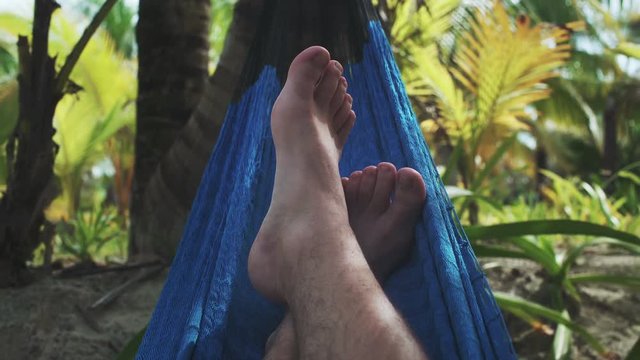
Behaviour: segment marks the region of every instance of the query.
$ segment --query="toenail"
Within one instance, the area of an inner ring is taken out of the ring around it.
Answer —
[[[320,63],[327,60],[325,60],[323,59],[324,55],[322,52],[318,51],[312,58],[312,61],[321,66],[327,65],[326,64],[326,62],[323,64]]]
[[[339,62],[335,61],[334,60],[334,65],[340,72],[341,73],[343,72],[343,68],[341,64]]]
[[[413,183],[410,179],[410,178],[404,176],[400,176],[399,179],[399,184],[401,189],[404,190],[411,190],[413,187]]]

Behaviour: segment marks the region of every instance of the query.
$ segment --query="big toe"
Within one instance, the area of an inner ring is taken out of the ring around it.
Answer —
[[[420,214],[425,201],[426,193],[426,188],[422,176],[416,170],[409,168],[403,168],[398,171],[393,202],[390,210],[397,215],[409,220],[415,221]]]
[[[295,57],[291,65],[288,74],[287,81],[287,85],[295,87],[297,92],[304,96],[312,96],[315,89],[315,85],[320,81],[330,61],[330,53],[325,48],[318,46],[313,46],[305,50]]]

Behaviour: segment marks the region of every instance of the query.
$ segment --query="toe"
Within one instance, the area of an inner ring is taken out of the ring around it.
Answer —
[[[420,214],[425,201],[426,193],[425,185],[422,176],[416,170],[409,168],[403,168],[398,171],[393,202],[391,208],[398,216],[414,221]]]
[[[356,115],[354,111],[350,110],[346,120],[343,124],[341,128],[337,132],[337,144],[340,149],[342,149],[346,143],[351,130],[355,124],[356,119]]]
[[[334,95],[337,91],[338,86],[343,69],[339,62],[332,60],[326,67],[320,81],[316,87],[315,92],[315,97],[317,104],[329,114],[329,104]],[[333,115],[331,112],[330,116]]]
[[[334,127],[338,133],[341,130],[348,119],[352,108],[352,103],[353,99],[352,99],[351,95],[347,94],[343,96],[343,100],[338,109],[335,113],[334,118]]]
[[[348,207],[350,208],[354,205],[358,198],[358,193],[363,175],[363,171],[355,171],[349,176],[348,180],[344,185],[345,197]]]
[[[361,181],[360,188],[358,192],[358,203],[363,204],[365,208],[368,207],[374,192],[375,187],[377,178],[377,166],[369,166],[363,170],[363,177]]]
[[[290,67],[287,79],[287,84],[295,87],[297,92],[304,96],[312,96],[315,86],[321,78],[330,61],[330,54],[324,47],[315,46],[306,49],[294,59]]]
[[[336,114],[340,109],[344,101],[348,85],[345,77],[341,77],[339,80],[338,87],[333,97],[330,102],[330,114]]]
[[[390,163],[383,162],[378,165],[377,177],[374,192],[369,205],[369,210],[377,214],[381,214],[387,210],[390,204],[391,194],[394,189],[397,173],[397,171],[394,165]]]

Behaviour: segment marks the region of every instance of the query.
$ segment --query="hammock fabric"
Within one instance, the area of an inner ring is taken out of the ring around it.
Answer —
[[[409,263],[390,277],[384,287],[389,298],[405,318],[432,359],[514,359],[515,354],[500,312],[441,182],[412,110],[386,37],[368,0],[267,0],[238,94],[228,111],[224,126],[207,168],[167,281],[137,355],[137,359],[261,359],[267,338],[284,316],[284,309],[267,301],[253,289],[248,278],[247,261],[249,250],[269,206],[275,171],[275,155],[270,129],[271,107],[280,91],[289,65],[294,56],[309,45],[322,44],[344,65],[358,119],[344,150],[339,169],[343,175],[381,161],[393,162],[398,168],[408,166],[415,168],[423,175],[428,193],[423,215],[416,229],[416,245]]]

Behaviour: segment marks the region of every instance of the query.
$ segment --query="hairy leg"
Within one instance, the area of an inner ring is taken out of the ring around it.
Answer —
[[[319,47],[312,47],[301,53],[292,63],[286,84],[274,107],[272,118],[272,130],[276,151],[276,176],[271,206],[252,247],[249,258],[249,276],[255,288],[271,300],[287,303],[291,312],[301,358],[366,359],[388,358],[421,359],[426,356],[402,319],[386,297],[367,263],[349,223],[346,201],[338,171],[339,156],[355,118],[348,95],[343,94],[342,66],[331,59],[327,51]]]
[[[377,166],[370,166],[361,171],[353,172],[350,177],[342,179],[349,215],[350,223],[365,257],[378,281],[382,284],[389,274],[404,261],[413,243],[413,230],[421,212],[426,193],[423,180],[419,173],[409,168],[404,168],[397,172],[395,167],[389,163],[382,163]],[[298,353],[295,331],[291,317],[288,313],[282,322],[270,337],[266,345],[266,359],[297,359]]]

